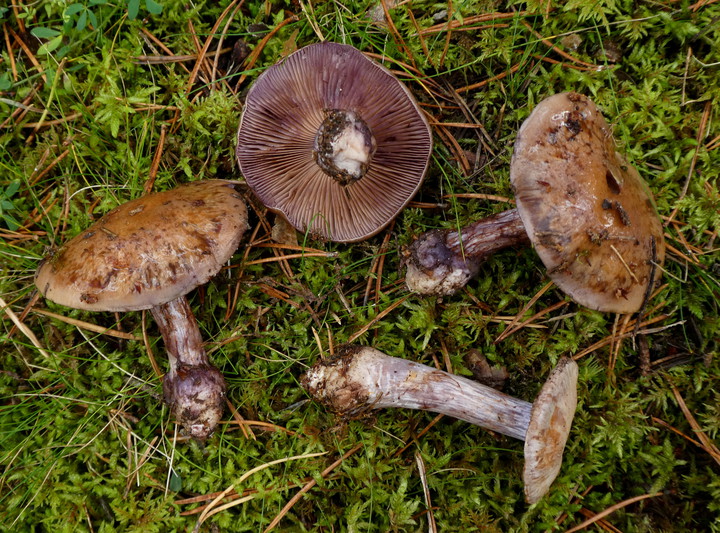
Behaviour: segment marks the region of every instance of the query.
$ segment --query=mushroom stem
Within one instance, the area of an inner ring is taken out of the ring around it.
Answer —
[[[201,334],[197,322],[185,296],[183,296],[164,304],[153,307],[150,310],[159,328],[164,341],[170,362],[171,368],[175,367],[178,361],[182,363],[194,366],[202,364],[208,364],[208,359],[204,349]]]
[[[516,209],[511,209],[469,224],[460,230],[432,230],[421,235],[410,247],[407,265],[406,284],[411,291],[423,294],[450,295],[461,289],[478,273],[480,266],[488,256],[504,248],[528,244],[529,240],[524,226]]]
[[[164,400],[171,410],[176,419],[192,437],[203,440],[213,433],[222,417],[226,387],[225,381],[220,371],[211,364],[203,347],[202,337],[195,318],[185,297],[181,296],[167,303],[151,308],[151,312],[157,323],[166,346],[170,369],[163,379],[163,388]]]
[[[319,362],[302,377],[302,386],[317,400],[336,413],[347,416],[359,415],[368,410],[392,407],[426,410],[450,416],[526,442],[525,447],[526,464],[524,473],[526,500],[531,503],[538,501],[547,491],[560,470],[563,449],[569,432],[576,405],[577,365],[571,358],[564,358],[553,371],[533,403],[518,399],[476,382],[418,363],[389,356],[370,347],[348,346],[342,349],[340,357]]]

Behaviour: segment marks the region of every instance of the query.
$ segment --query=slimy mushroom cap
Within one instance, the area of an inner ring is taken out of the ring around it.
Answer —
[[[522,125],[517,136],[510,171],[518,210],[529,237],[554,282],[577,302],[592,309],[609,312],[627,313],[638,311],[659,275],[665,252],[663,231],[651,194],[635,168],[616,150],[611,130],[595,104],[586,97],[575,93],[562,93],[549,97],[540,103]]]
[[[248,229],[245,203],[232,182],[220,180],[197,181],[171,190],[147,195],[117,207],[45,259],[38,269],[35,282],[41,293],[50,300],[69,307],[94,311],[125,311],[149,309],[180,297],[213,277],[236,250],[243,233]]]

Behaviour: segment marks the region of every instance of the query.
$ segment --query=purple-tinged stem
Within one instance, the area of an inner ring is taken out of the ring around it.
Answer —
[[[516,209],[512,209],[472,223],[458,231],[454,230],[432,230],[421,235],[410,247],[410,253],[407,263],[406,284],[411,291],[423,294],[448,295],[453,294],[466,285],[478,272],[481,264],[492,254],[504,248],[516,246],[525,246],[530,242],[524,226]]]
[[[302,377],[302,385],[313,397],[334,412],[344,416],[357,416],[370,410],[390,407],[425,410],[446,415],[525,441],[525,467],[523,475],[526,499],[530,503],[535,503],[545,494],[560,470],[564,447],[569,433],[577,402],[576,384],[578,373],[578,366],[571,358],[563,358],[551,374],[533,403],[518,399],[466,378],[448,373],[422,364],[390,356],[372,348],[357,346],[342,346],[339,357],[319,362]]]
[[[151,312],[157,323],[166,346],[170,368],[163,380],[163,389],[164,399],[177,420],[193,438],[203,440],[213,433],[222,417],[224,406],[226,386],[221,372],[211,364],[204,349],[200,331],[186,298],[182,296],[165,304],[151,308]]]

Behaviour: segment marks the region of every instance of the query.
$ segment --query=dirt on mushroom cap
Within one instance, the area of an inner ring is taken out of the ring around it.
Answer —
[[[648,189],[636,170],[616,151],[610,128],[593,102],[586,97],[575,93],[560,93],[540,103],[520,128],[514,150],[511,166],[511,179],[515,192],[518,210],[531,240],[554,282],[577,302],[590,308],[610,312],[636,312],[659,277],[664,257],[663,229]]]
[[[73,308],[98,311],[123,311],[147,309],[179,297],[212,278],[237,248],[242,235],[247,229],[247,209],[233,182],[218,180],[207,180],[189,184],[172,190],[147,195],[117,207],[45,259],[38,269],[35,282],[42,294],[52,301]]]

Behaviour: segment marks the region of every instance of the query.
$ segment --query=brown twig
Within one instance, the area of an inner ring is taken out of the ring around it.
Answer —
[[[50,355],[49,354],[40,343],[34,332],[21,321],[19,319],[6,302],[0,297],[0,311],[3,311],[17,327],[45,358],[49,359]]]
[[[514,199],[498,195],[485,194],[479,193],[455,193],[451,194],[447,194],[442,196],[442,198],[455,198],[474,199],[478,199],[501,202],[515,204],[515,200]]]
[[[28,185],[30,186],[34,185],[44,177],[60,162],[70,153],[69,147],[60,154],[48,165],[40,172],[36,175],[31,175],[28,181]]]
[[[38,91],[42,86],[42,84],[38,84],[31,89],[25,99],[21,102],[21,106],[16,108],[0,125],[0,128],[6,128],[11,122],[16,125],[25,115],[30,110],[29,104],[36,95]]]
[[[298,18],[296,15],[292,15],[284,20],[268,32],[255,47],[246,60],[246,71],[251,70],[255,64],[267,43],[276,33],[286,25],[293,22],[297,22]],[[236,93],[243,82],[247,79],[248,75],[243,73],[239,78],[234,88]]]
[[[155,358],[154,353],[151,347],[147,333],[146,322],[146,318],[147,314],[144,310],[141,313],[141,324],[142,338],[144,346],[152,367],[155,374],[158,378],[163,378],[164,372],[160,368]]]
[[[61,118],[47,121],[41,121],[22,124],[21,128],[25,129],[28,128],[36,130],[42,127],[46,127],[61,124],[72,121],[82,116],[82,113],[76,112],[77,113],[72,113]]]
[[[216,77],[218,68],[219,61],[222,51],[222,44],[229,30],[230,26],[236,15],[243,5],[243,2],[239,2],[238,4],[229,16],[218,39],[218,43],[215,51],[210,80],[213,85],[216,83],[217,79]],[[233,89],[227,81],[223,78],[223,82],[230,92],[234,94]],[[225,49],[229,51],[231,49]]]
[[[456,161],[457,161],[464,176],[469,176],[471,172],[471,166],[465,153],[453,135],[449,131],[447,128],[441,127],[437,127],[435,130],[444,141],[450,152],[454,154]]]
[[[200,45],[197,33],[195,30],[192,19],[188,19],[188,32],[191,37],[194,46],[197,54],[196,64],[200,62],[200,68],[206,77],[208,85],[212,83],[211,74],[211,66],[208,60],[207,53],[207,49],[203,52],[204,47]],[[214,32],[208,35],[206,42],[213,37]]]
[[[603,66],[586,62],[577,58],[566,52],[551,42],[549,38],[543,37],[540,33],[533,29],[531,25],[526,21],[520,22],[537,38],[544,44],[560,56],[578,65],[589,68],[589,70],[601,70]]]
[[[630,337],[636,333],[634,331],[630,331],[613,337],[609,336],[593,344],[589,347],[573,356],[573,360],[577,360],[595,351],[600,348],[613,342],[613,339]],[[662,327],[643,330],[639,330],[637,334],[650,333],[655,333],[684,323],[684,321],[680,321]],[[662,321],[670,317],[670,315],[661,315],[645,321],[641,323],[641,327],[645,327],[652,324]],[[627,327],[634,325],[634,322],[630,322]]]
[[[425,464],[422,455],[418,450],[415,454],[416,463],[418,468],[418,472],[423,490],[428,519],[429,533],[437,533],[438,530],[433,511],[430,490],[428,485]]]
[[[168,55],[139,55],[134,57],[135,61],[141,64],[153,65],[158,64],[181,63],[193,61],[197,61],[198,54],[172,55],[171,51],[167,48]],[[232,48],[229,47],[207,53],[206,57],[217,57],[232,50]],[[147,30],[143,28],[143,31],[147,32]]]
[[[416,31],[417,36],[424,54],[428,62],[431,66],[435,67],[435,65],[430,54],[425,40],[421,30],[413,13],[411,4],[409,2],[406,7],[407,7],[406,12],[409,17],[412,24]]]
[[[419,440],[423,436],[435,425],[445,416],[440,413],[422,430],[415,436],[413,437],[407,442],[399,449],[393,453],[392,457],[398,457],[408,449],[411,445]]]
[[[13,75],[13,79],[16,83],[19,78],[14,57],[13,49],[12,47],[7,29],[7,24],[3,21],[3,32],[9,60],[10,64],[11,71]]]
[[[623,320],[622,325],[618,328],[621,333],[618,337],[616,328],[614,327],[611,337],[610,350],[610,355],[608,361],[608,371],[613,381],[614,379],[614,371],[622,344],[625,337],[621,335],[628,332],[627,326],[631,319],[631,314],[624,314],[626,315],[616,315],[615,325],[619,322],[619,318],[622,316]],[[638,315],[635,321],[635,328],[632,336],[634,337],[639,329],[641,315]]]
[[[408,294],[399,299],[382,311],[374,318],[359,330],[350,336],[347,342],[352,343],[365,333],[375,324],[382,319],[388,314],[407,300],[411,296]]]
[[[32,64],[36,67],[41,77],[46,85],[48,82],[47,77],[41,65],[35,56],[27,45],[20,37],[12,28],[13,27],[8,26],[7,28],[10,33],[15,40],[23,50]],[[25,31],[21,28],[20,28],[21,32]]]
[[[437,24],[421,30],[419,33],[424,35],[449,30],[461,30],[464,26],[479,23],[518,17],[518,18],[523,17],[528,13],[524,11],[519,12],[503,13],[486,13],[486,14],[464,17],[460,20],[453,20],[448,23]]]
[[[710,440],[688,408],[678,389],[675,385],[671,384],[671,389],[685,417],[703,446],[701,446],[720,466],[720,449]]]
[[[417,69],[417,66],[414,60],[414,57],[397,28],[389,12],[388,0],[380,0],[385,16],[389,32],[392,35],[393,39],[404,57],[408,58],[412,63],[413,68]]]
[[[198,58],[188,78],[186,89],[186,94],[189,95],[194,85],[199,72],[204,63],[205,57],[212,42],[213,37],[217,31],[220,24],[225,17],[235,6],[238,1],[243,2],[243,0],[233,0],[219,16],[209,33],[208,37],[198,55]]]
[[[292,259],[301,259],[309,257],[317,257],[334,258],[338,256],[337,252],[310,252],[304,253],[281,255],[275,257],[263,258],[244,262],[245,265],[252,265],[269,263],[273,262],[286,261]]]
[[[513,74],[519,70],[524,64],[524,62],[519,62],[512,66],[504,72],[480,82],[454,89],[458,93],[467,92],[473,90],[481,88],[489,84],[503,79],[509,75]]]
[[[32,312],[43,316],[50,317],[85,330],[126,340],[140,341],[144,340],[142,338],[125,332],[110,328],[108,328],[84,321],[79,320],[68,317],[43,309],[33,309]]]
[[[257,440],[255,435],[250,425],[244,422],[247,422],[237,410],[230,400],[226,397],[226,404],[231,412],[234,418],[233,422],[239,426],[242,432],[245,439]]]
[[[453,5],[451,0],[448,0],[446,6],[447,15],[446,32],[444,45],[443,50],[440,57],[439,64],[440,68],[444,65],[444,61],[446,57],[451,42],[452,30],[449,25],[453,17]]]
[[[569,304],[569,301],[560,301],[549,306],[516,325],[505,329],[502,333],[493,343],[497,343],[518,331],[530,325],[539,318],[545,315],[561,308]]]
[[[690,183],[695,170],[700,148],[702,145],[702,140],[705,135],[705,131],[710,118],[711,112],[713,108],[712,101],[708,101],[705,105],[696,137],[696,145],[687,175],[676,204],[684,198],[688,192]],[[675,207],[668,218],[668,222],[672,221],[675,217],[680,207]]]
[[[375,305],[379,304],[381,296],[382,281],[385,259],[389,242],[395,225],[395,220],[393,220],[387,229],[382,243],[378,252],[379,259],[376,273],[375,286]]]
[[[704,450],[711,454],[716,461],[720,461],[720,456],[717,456],[709,450],[704,447],[702,443],[696,440],[658,417],[652,416],[651,419],[654,422],[666,428],[687,440],[687,441]]]
[[[572,528],[568,529],[565,533],[573,533],[584,529],[616,511],[627,506],[640,501],[650,498],[661,496],[663,492],[658,492],[650,494],[646,494],[627,499],[612,506],[599,513],[596,514],[591,518]]]
[[[498,336],[493,342],[495,345],[516,330],[512,330],[521,320],[523,316],[538,300],[544,294],[554,285],[552,281],[550,281],[544,285],[518,313],[513,320],[508,326],[505,331]]]
[[[276,527],[282,519],[302,497],[305,494],[318,484],[316,479],[312,479],[296,493],[273,519],[264,532],[267,533]],[[351,456],[361,449],[364,445],[363,443],[359,443],[330,465],[320,473],[320,478],[324,479],[336,468]]]
[[[198,531],[203,522],[207,519],[216,514],[246,501],[242,498],[234,502],[231,502],[223,505],[219,505],[222,500],[229,494],[235,491],[234,484],[240,484],[252,475],[271,466],[295,460],[312,458],[324,455],[328,452],[322,452],[318,453],[314,453],[299,455],[291,457],[287,457],[265,463],[254,468],[244,473],[238,480],[223,491],[211,502],[207,505],[205,509],[201,514],[193,531]]]
[[[145,195],[149,194],[152,191],[157,174],[160,162],[164,148],[167,129],[167,124],[161,124],[160,136],[148,175],[148,178],[144,184],[143,191]]]
[[[572,63],[563,62],[549,57],[538,54],[531,54],[531,57],[551,64],[558,65],[564,68],[569,68],[574,70],[590,72],[594,72],[606,68],[603,66],[585,66]]]

